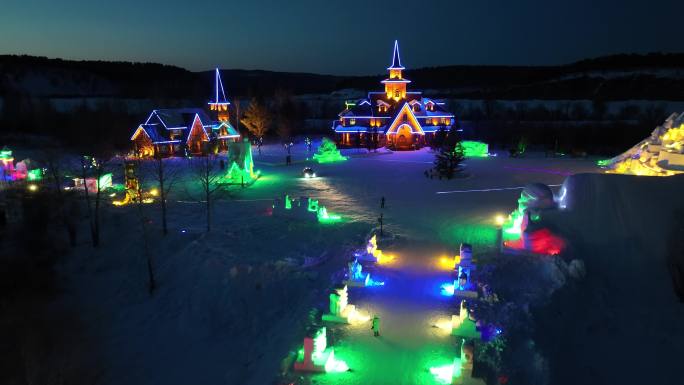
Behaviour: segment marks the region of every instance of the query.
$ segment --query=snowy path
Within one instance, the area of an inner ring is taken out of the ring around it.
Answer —
[[[448,320],[456,307],[453,298],[440,295],[440,285],[453,279],[450,272],[441,268],[437,262],[443,256],[453,257],[460,242],[473,243],[475,254],[496,247],[496,230],[492,222],[496,213],[504,214],[513,209],[521,188],[527,183],[539,181],[558,186],[568,172],[593,168],[592,162],[563,159],[512,159],[505,158],[473,159],[466,162],[471,177],[449,181],[429,180],[421,174],[432,162],[432,154],[423,151],[413,153],[397,153],[378,157],[352,158],[344,165],[314,165],[324,177],[310,183],[319,187],[313,189],[325,204],[357,220],[373,223],[380,214],[379,201],[381,196],[387,197],[387,207],[383,212],[385,222],[392,233],[405,239],[393,249],[384,251],[396,256],[395,264],[370,268],[373,277],[386,282],[385,286],[368,288],[349,288],[350,303],[369,315],[379,315],[381,319],[381,337],[373,338],[369,323],[347,326],[326,324],[331,335],[337,357],[346,361],[352,371],[310,376],[313,382],[319,384],[437,384],[429,368],[450,364],[458,352],[456,340],[445,330],[434,327],[437,322]]]
[[[335,337],[336,355],[347,362],[352,372],[317,376],[316,381],[322,384],[426,384],[434,383],[429,367],[447,364],[456,351],[452,340],[446,331],[432,326],[437,322],[448,318],[451,298],[440,296],[440,284],[449,281],[450,272],[438,270],[433,263],[439,256],[445,254],[446,250],[433,245],[422,244],[402,247],[392,252],[397,258],[394,265],[375,269],[371,275],[386,282],[385,286],[369,288],[350,288],[350,300],[361,310],[371,315],[379,315],[381,319],[380,337],[373,337],[369,323],[351,326],[329,326]]]
[[[350,290],[350,300],[364,311],[381,315],[381,337],[373,338],[368,325],[331,327],[337,357],[348,362],[352,372],[309,376],[315,384],[435,384],[428,367],[448,364],[457,352],[454,339],[431,324],[448,318],[451,299],[440,295],[439,286],[449,280],[449,272],[436,268],[439,256],[453,256],[460,242],[472,243],[476,255],[495,243],[494,215],[512,211],[520,191],[507,190],[458,194],[435,194],[440,191],[473,190],[521,186],[529,182],[562,183],[562,172],[590,170],[593,162],[567,159],[473,159],[466,162],[471,177],[446,181],[426,178],[423,172],[431,165],[433,154],[425,151],[363,156],[357,153],[346,162],[320,165],[306,160],[305,152],[293,150],[294,166],[271,165],[267,155],[276,160],[285,153],[280,149],[265,149],[263,156],[254,156],[262,176],[256,184],[213,201],[212,232],[205,235],[206,216],[201,194],[184,160],[172,161],[181,173],[169,199],[169,234],[164,240],[156,229],[152,243],[159,290],[151,299],[147,293],[144,259],[140,253],[142,241],[136,207],[107,208],[103,245],[117,245],[93,251],[87,244],[64,267],[71,277],[67,305],[79,310],[88,337],[99,344],[98,355],[91,355],[103,372],[100,384],[181,384],[190,383],[263,385],[276,378],[282,358],[301,344],[310,305],[326,302],[330,274],[344,265],[343,249],[360,246],[380,214],[380,198],[386,197],[385,229],[399,240],[384,251],[396,255],[396,263],[371,272],[387,284],[383,287]],[[312,196],[343,219],[342,223],[330,226],[290,222],[270,216],[271,199],[287,194]],[[328,264],[287,276],[287,260],[298,261],[327,252],[334,256]],[[144,206],[154,228],[159,225],[158,205]],[[308,180],[300,177],[303,165],[312,165],[320,177]]]

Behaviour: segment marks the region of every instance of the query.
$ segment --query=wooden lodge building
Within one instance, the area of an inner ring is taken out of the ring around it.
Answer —
[[[219,151],[227,150],[229,141],[239,141],[240,135],[230,123],[228,107],[231,103],[226,98],[219,71],[215,69],[215,90],[212,100],[208,102],[209,110],[198,108],[157,109],[152,111],[145,121],[136,128],[131,138],[133,145],[134,151],[138,156],[147,157],[159,154],[165,156],[195,154],[201,154],[209,150],[209,145],[215,144]]]
[[[374,136],[378,143],[397,150],[411,150],[420,148],[429,143],[437,131],[441,128],[448,131],[454,123],[454,115],[445,110],[443,102],[422,96],[422,92],[414,91],[407,91],[407,86],[411,81],[405,78],[401,72],[406,68],[401,65],[398,42],[395,41],[391,67],[387,68],[389,72],[389,77],[381,82],[384,86],[384,92],[369,92],[367,98],[354,101],[346,101],[347,108],[339,114],[339,119],[334,121],[332,127],[336,135],[336,140],[339,145],[348,147],[365,146]]]

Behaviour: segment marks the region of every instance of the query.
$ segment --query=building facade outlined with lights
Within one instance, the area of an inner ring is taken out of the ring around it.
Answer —
[[[234,127],[229,123],[229,107],[230,103],[226,97],[218,67],[215,71],[214,88],[214,94],[208,103],[209,109],[197,108],[156,109],[151,112],[145,121],[136,128],[131,138],[135,155],[142,157],[147,157],[157,155],[166,156],[208,153],[210,147],[220,151],[226,151],[230,142],[239,140],[240,135]]]
[[[412,82],[403,76],[403,67],[401,61],[398,42],[395,40],[391,66],[387,68],[390,76],[381,82],[384,86],[384,92],[368,92],[367,98],[346,102],[346,108],[332,124],[339,145],[349,147],[369,146],[371,142],[398,150],[411,150],[418,149],[429,143],[437,131],[441,129],[447,131],[455,124],[455,116],[444,109],[444,102],[426,97],[419,91],[407,91],[408,85]]]

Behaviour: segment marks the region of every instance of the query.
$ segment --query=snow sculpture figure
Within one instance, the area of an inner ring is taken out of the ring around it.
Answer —
[[[307,332],[307,336],[304,338],[303,347],[300,351],[294,364],[294,369],[298,371],[321,372],[343,372],[349,369],[345,362],[336,359],[333,348],[327,346],[327,340],[326,327],[318,329],[311,329]]]
[[[512,212],[502,227],[502,248],[504,252],[523,253],[530,253],[534,255],[557,255],[565,248],[565,241],[553,233],[550,229],[546,228],[541,221],[546,212],[557,209],[553,194],[549,186],[539,183],[526,185],[518,200],[518,208]]]
[[[330,313],[322,315],[322,319],[325,321],[341,323],[360,323],[368,321],[369,317],[367,315],[357,311],[354,305],[348,303],[348,292],[346,284],[341,284],[334,287],[329,297],[329,307]]]
[[[473,298],[477,298],[478,294],[476,286],[473,279],[473,273],[476,267],[472,259],[472,245],[465,243],[461,243],[459,250],[459,260],[455,267],[456,278],[454,282],[454,295],[461,297]]]
[[[370,279],[370,273],[363,273],[363,269],[362,265],[358,261],[356,257],[350,259],[347,270],[347,275],[348,279],[343,282],[349,286],[365,287],[369,285]]]
[[[367,320],[367,317],[357,312],[354,305],[348,303],[348,293],[347,286],[343,284],[335,286],[329,296],[329,309],[330,313],[322,315],[322,319],[325,321],[341,323],[351,323],[354,321],[362,322]]]
[[[468,309],[466,301],[462,300],[460,304],[459,315],[452,315],[451,324],[451,335],[467,338],[474,338],[481,339],[481,332],[477,330],[477,322],[474,318],[474,316]]]
[[[460,260],[459,264],[463,266],[468,266],[472,265],[472,247],[470,244],[466,243],[462,243],[459,248],[459,252]]]

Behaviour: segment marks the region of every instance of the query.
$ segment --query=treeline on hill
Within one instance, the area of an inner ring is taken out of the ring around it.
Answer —
[[[419,89],[439,90],[444,96],[483,99],[583,99],[624,100],[631,99],[654,100],[684,100],[684,53],[653,53],[645,55],[615,55],[589,59],[566,65],[554,66],[469,66],[459,65],[413,69],[409,68],[405,73]],[[213,86],[213,71],[193,72],[174,66],[151,63],[88,61],[74,61],[31,56],[0,55],[0,96],[18,92],[34,97],[62,97],[107,96],[125,98],[182,98],[206,101],[207,93]],[[345,88],[374,91],[385,74],[369,76],[342,76],[250,70],[230,70],[222,70],[223,80],[230,95],[246,96],[251,95],[263,96],[272,95],[279,89],[287,89],[295,95],[311,93],[326,93]]]
[[[580,99],[625,100],[633,99],[650,100],[684,100],[684,54],[678,53],[666,54],[658,53],[644,55],[628,54],[607,56],[559,66],[473,66],[459,65],[414,69],[408,68],[404,75],[421,89],[438,90],[444,96],[478,99],[504,99],[515,100],[538,99]],[[340,84],[340,88],[373,89],[377,84],[378,76],[347,78]]]
[[[588,154],[610,156],[618,154],[642,140],[667,118],[671,111],[667,111],[664,106],[656,104],[641,105],[637,103],[626,103],[617,111],[609,112],[605,101],[598,99],[590,101],[565,101],[549,107],[543,104],[520,101],[512,105],[491,99],[465,105],[462,100],[448,100],[448,109],[456,115],[464,138],[485,141],[492,147],[498,149],[508,149],[522,141],[532,149],[561,152],[571,154]]]
[[[100,61],[76,61],[21,55],[0,55],[0,97],[20,93],[33,97],[105,97],[158,99],[163,98],[196,100],[206,102],[213,89],[214,75],[213,71],[193,72],[175,66],[151,63],[112,62]],[[277,89],[290,89],[294,94],[317,93],[328,93],[336,89],[343,77],[327,75],[250,70],[222,69],[222,78],[229,95],[247,96],[252,95],[260,96],[273,95]]]

